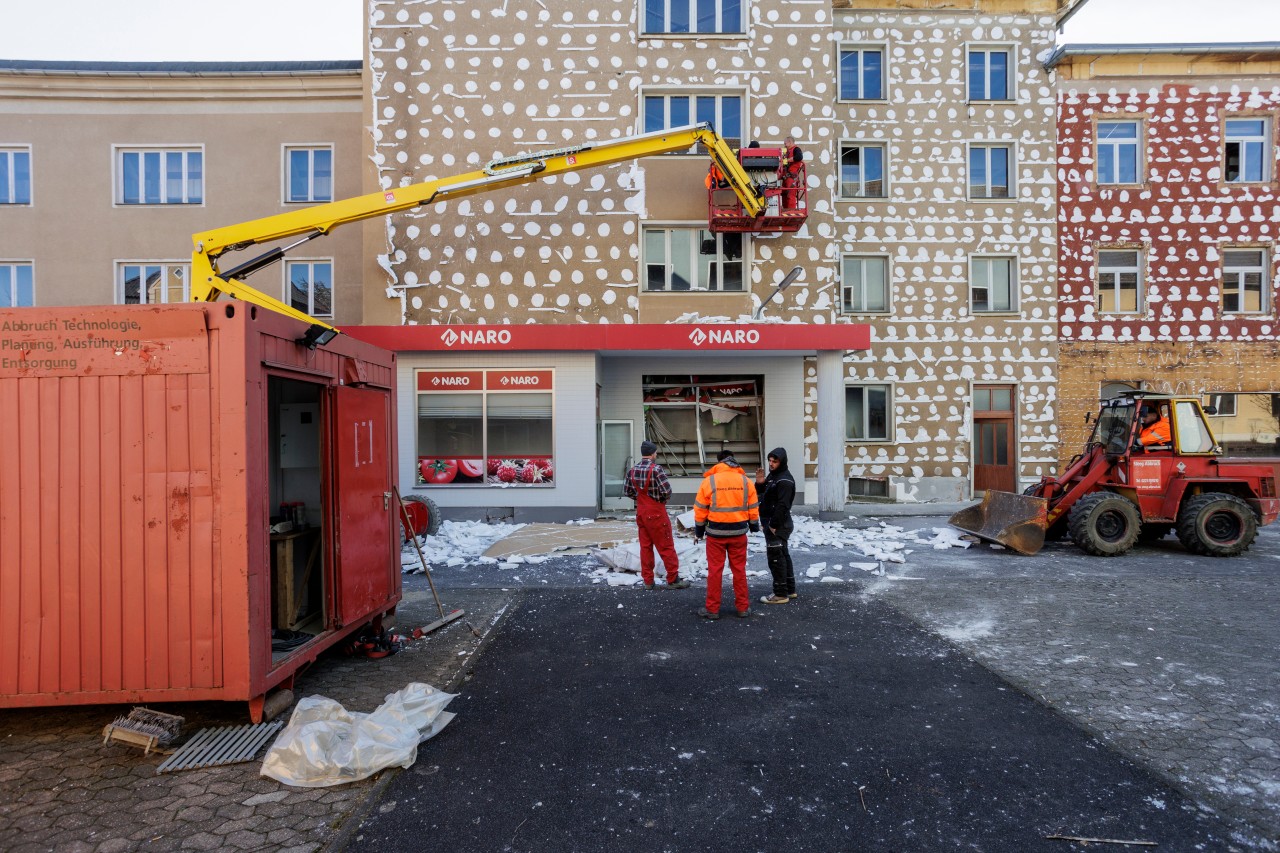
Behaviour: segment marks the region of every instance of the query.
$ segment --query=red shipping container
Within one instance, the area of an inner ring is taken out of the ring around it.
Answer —
[[[343,335],[317,350],[299,344],[306,324],[245,303],[232,301],[181,305],[0,309],[0,707],[201,700],[248,701],[256,721],[268,690],[291,685],[298,670],[353,630],[394,610],[401,596],[398,526],[392,507],[395,436],[394,354]],[[305,503],[305,529],[272,516],[282,503]],[[273,628],[300,644],[272,652]]]

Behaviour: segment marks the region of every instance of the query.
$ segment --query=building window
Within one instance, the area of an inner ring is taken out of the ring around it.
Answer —
[[[190,301],[189,278],[189,265],[180,263],[139,263],[119,263],[117,278],[117,304],[153,304],[182,303]]]
[[[203,204],[203,153],[197,149],[182,150],[146,149],[148,150],[118,150],[118,203],[128,205]]]
[[[743,32],[743,10],[744,0],[644,0],[644,34],[704,33],[709,34],[738,34]]]
[[[1236,394],[1232,393],[1210,393],[1205,400],[1205,405],[1216,409],[1212,416],[1219,417],[1235,417],[1237,413],[1237,407]]]
[[[1141,310],[1142,304],[1140,297],[1142,277],[1140,267],[1141,254],[1136,250],[1100,251],[1098,258],[1098,312],[1103,313],[1135,313]]]
[[[417,483],[432,486],[459,485],[548,485],[554,483],[553,370],[484,370],[417,371]]]
[[[1262,313],[1269,309],[1266,302],[1267,284],[1267,253],[1262,250],[1227,249],[1223,253],[1222,310],[1224,314],[1243,313]]]
[[[1267,119],[1230,119],[1225,122],[1225,176],[1227,182],[1258,183],[1269,180],[1269,169],[1270,149]]]
[[[1010,51],[1006,48],[970,48],[968,54],[969,101],[995,101],[1012,100],[1010,86],[1012,65]]]
[[[27,205],[31,204],[31,183],[30,150],[23,148],[0,148],[0,204]]]
[[[971,259],[971,309],[973,313],[1012,312],[1017,311],[1017,290],[1016,259],[1011,257],[981,257]]]
[[[970,147],[969,166],[969,189],[971,198],[1009,198],[1011,194],[1010,167],[1011,159],[1011,148],[1006,145],[974,145]]]
[[[883,100],[884,82],[883,78],[884,50],[879,48],[841,48],[839,55],[839,100]]]
[[[333,282],[331,261],[289,261],[287,265],[287,291],[285,301],[292,307],[314,317],[333,317],[332,298]]]
[[[847,385],[846,390],[846,441],[884,441],[888,439],[889,423],[890,385]]]
[[[848,496],[852,499],[867,497],[882,497],[886,498],[890,495],[888,491],[889,481],[887,477],[870,478],[853,476],[849,480],[849,487]]]
[[[877,256],[845,256],[842,261],[842,313],[857,313],[888,312],[888,258]]]
[[[1097,180],[1099,184],[1136,184],[1140,181],[1138,169],[1138,143],[1139,123],[1135,121],[1121,121],[1119,122],[1100,122],[1097,126]]]
[[[34,306],[33,291],[33,265],[29,263],[16,263],[2,262],[0,266],[0,308],[29,307]]]
[[[671,95],[645,95],[644,100],[644,132],[651,132],[705,122],[710,123],[731,147],[740,147],[742,143],[742,97],[737,95],[685,94]]]
[[[881,144],[847,144],[841,146],[840,194],[842,198],[882,198],[886,196],[884,179],[885,163],[885,146]]]
[[[333,200],[332,158],[332,147],[291,147],[286,149],[287,186],[286,193],[286,200],[291,203],[320,202],[328,202]]]
[[[744,286],[743,235],[736,233],[713,233],[706,229],[690,228],[646,228],[644,232],[644,259],[647,291],[742,291]]]

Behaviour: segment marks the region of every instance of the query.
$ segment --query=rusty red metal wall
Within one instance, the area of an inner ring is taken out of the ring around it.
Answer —
[[[195,699],[249,699],[288,676],[296,666],[271,668],[269,546],[266,471],[266,377],[270,371],[293,370],[323,385],[349,384],[354,375],[392,394],[393,355],[343,336],[322,351],[296,345],[302,324],[237,303],[207,305],[0,310],[0,564],[0,705]],[[398,570],[385,593],[392,607],[400,594]],[[398,549],[388,536],[388,559],[398,563]]]

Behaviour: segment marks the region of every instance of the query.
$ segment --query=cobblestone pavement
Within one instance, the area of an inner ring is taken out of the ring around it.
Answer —
[[[102,728],[130,706],[98,706],[0,711],[0,849],[10,853],[56,850],[60,853],[109,853],[138,850],[274,850],[300,853],[341,845],[344,831],[371,807],[391,773],[336,788],[296,789],[259,775],[260,762],[158,775],[154,771],[164,756],[146,756],[133,746],[102,744]],[[484,638],[477,638],[461,620],[409,645],[401,654],[378,660],[325,655],[300,677],[296,695],[325,695],[356,711],[371,712],[390,693],[415,680],[455,692],[476,655],[512,605],[515,592],[496,590],[459,590],[444,595],[447,608],[463,607],[468,621]],[[185,715],[188,734],[206,726],[247,724],[246,706],[234,703],[186,703],[161,706],[165,711]],[[428,591],[408,588],[394,622],[401,627],[424,624],[439,616]]]
[[[872,579],[863,583],[863,594],[890,603],[922,625],[945,636],[990,669],[1059,711],[1201,802],[1263,833],[1262,849],[1280,849],[1280,559],[1280,535],[1270,527],[1247,556],[1225,560],[1190,556],[1171,539],[1115,559],[1085,557],[1066,544],[1053,544],[1034,559],[977,547],[963,554],[915,555],[899,574],[915,580]]]

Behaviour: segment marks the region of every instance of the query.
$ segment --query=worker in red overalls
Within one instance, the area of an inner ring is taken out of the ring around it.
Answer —
[[[672,492],[665,470],[656,463],[657,445],[647,440],[641,443],[641,460],[627,472],[624,484],[624,496],[635,499],[640,548],[641,576],[646,590],[655,590],[655,548],[662,559],[666,573],[667,588],[675,589],[689,588],[689,582],[679,577],[678,557],[675,551],[671,523],[665,506]]]
[[[797,146],[793,137],[787,136],[784,141],[783,148],[783,154],[779,168],[779,176],[783,185],[782,202],[784,209],[795,209],[798,205],[803,170],[804,155],[802,149]]]

